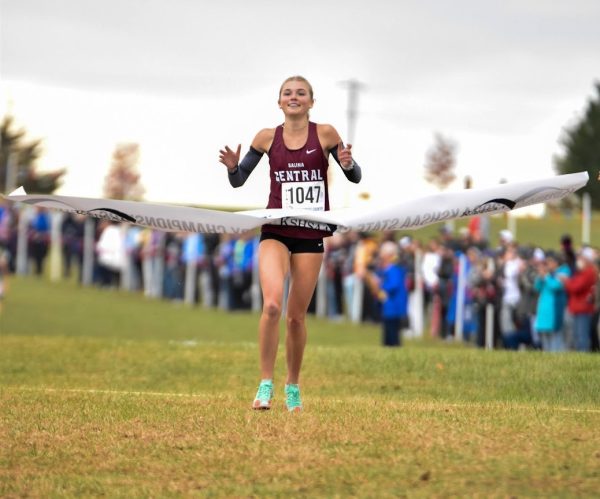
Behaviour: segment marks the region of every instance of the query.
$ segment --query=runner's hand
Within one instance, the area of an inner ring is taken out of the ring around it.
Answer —
[[[227,167],[230,171],[235,169],[239,164],[241,149],[241,144],[238,144],[237,150],[234,151],[227,146],[223,149],[218,152],[220,152],[219,161]]]
[[[352,144],[348,144],[345,148],[343,142],[340,141],[338,145],[338,158],[342,167],[345,168],[350,168],[353,164],[352,151],[351,153]]]

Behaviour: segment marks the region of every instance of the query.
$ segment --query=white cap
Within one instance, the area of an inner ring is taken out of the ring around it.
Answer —
[[[503,241],[507,243],[511,243],[512,242],[514,238],[512,233],[510,230],[504,229],[499,232],[500,237]]]
[[[399,246],[404,249],[408,247],[409,247],[412,242],[411,238],[408,236],[403,236],[399,241]]]
[[[580,254],[581,257],[591,262],[595,262],[597,258],[597,254],[596,250],[590,247],[585,247],[581,249]]]
[[[545,255],[544,251],[540,248],[536,248],[533,253],[533,260],[537,262],[540,262],[545,260]]]

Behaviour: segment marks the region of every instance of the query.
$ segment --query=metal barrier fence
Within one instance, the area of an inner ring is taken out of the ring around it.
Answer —
[[[142,259],[140,268],[136,270],[130,244],[130,232],[141,230],[122,223],[119,228],[122,243],[119,248],[122,265],[120,269],[118,287],[127,291],[141,290],[148,298],[159,298],[163,296],[165,277],[165,261],[167,257],[166,233],[152,231],[153,252]],[[182,301],[191,307],[197,303],[204,307],[218,306],[226,310],[230,306],[228,297],[221,296],[224,290],[218,291],[219,296],[215,296],[215,287],[210,284],[215,277],[206,265],[197,264],[206,256],[193,251],[199,247],[193,239],[201,237],[197,234],[187,234],[184,241],[184,254],[183,276],[180,283],[183,290]],[[83,222],[80,268],[82,285],[91,287],[95,282],[95,270],[98,263],[98,238],[97,221],[87,217]],[[409,299],[409,329],[404,332],[405,337],[416,338],[423,336],[426,324],[423,275],[416,270],[414,286]],[[50,279],[56,281],[63,278],[62,241],[62,225],[65,214],[61,212],[48,212],[50,219],[48,266]],[[36,209],[29,206],[18,206],[18,221],[16,225],[16,273],[22,275],[30,272],[28,251],[29,225],[36,213]],[[345,319],[355,323],[361,322],[363,313],[363,295],[366,291],[363,280],[355,274],[350,274],[344,283]],[[466,255],[460,255],[459,261],[456,320],[454,327],[454,338],[462,342],[465,307],[466,279]],[[330,306],[328,302],[328,279],[324,263],[317,282],[315,314],[320,317],[327,317]],[[258,272],[257,251],[253,251],[253,260],[248,292],[251,310],[260,312],[262,305]],[[494,309],[489,305],[486,314],[485,348],[493,348]],[[422,251],[416,251],[415,256],[415,269],[420,269],[422,264]],[[257,244],[256,239],[252,239],[251,244]]]

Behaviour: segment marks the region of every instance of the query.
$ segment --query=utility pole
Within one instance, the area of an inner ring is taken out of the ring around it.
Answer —
[[[351,78],[351,79],[340,81],[339,85],[348,90],[347,111],[347,120],[346,143],[355,145],[354,144],[356,128],[356,123],[358,115],[358,103],[360,91],[365,89],[365,85],[357,80]],[[362,196],[357,191],[355,185],[351,185],[347,182],[343,182],[344,202],[344,206],[348,206],[351,198],[355,198],[357,194],[360,198]],[[364,200],[369,197],[367,193],[362,193],[365,195]]]
[[[356,122],[358,114],[358,106],[359,92],[365,89],[365,85],[357,80],[355,79],[340,81],[340,85],[348,90],[347,113],[347,142],[351,144],[354,143],[356,127]]]

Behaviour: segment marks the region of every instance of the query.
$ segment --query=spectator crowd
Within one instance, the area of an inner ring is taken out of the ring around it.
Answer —
[[[384,345],[400,345],[403,332],[414,327],[415,306],[424,316],[431,334],[450,341],[458,331],[463,339],[484,348],[491,317],[494,346],[513,350],[527,348],[553,352],[572,350],[599,352],[598,331],[600,309],[599,256],[593,247],[575,248],[569,234],[557,239],[555,249],[519,245],[508,230],[500,231],[498,247],[491,247],[481,234],[479,223],[471,223],[456,234],[444,226],[438,236],[424,243],[409,236],[395,233],[336,233],[327,239],[322,276],[309,311],[316,312],[319,300],[324,306],[324,314],[332,319],[382,323]],[[92,219],[93,255],[91,282],[100,287],[122,287],[151,296],[180,301],[191,292],[193,301],[228,310],[250,310],[257,299],[256,262],[259,233],[249,232],[239,236],[208,234],[167,233]],[[63,277],[83,280],[86,218],[64,213],[60,228]],[[52,229],[50,212],[36,208],[28,213],[26,232],[28,272],[38,276],[43,274],[50,248]],[[0,246],[7,273],[15,272],[19,233],[19,211],[11,205],[1,205],[0,210]]]

